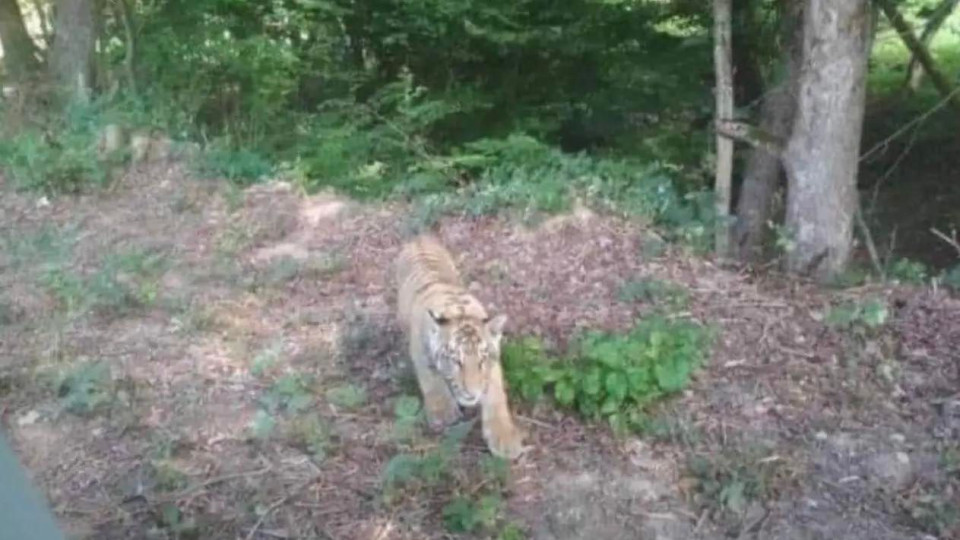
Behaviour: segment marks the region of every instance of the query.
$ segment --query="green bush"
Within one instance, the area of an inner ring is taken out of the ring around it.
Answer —
[[[14,181],[16,188],[23,190],[36,190],[52,195],[64,193],[78,193],[87,185],[102,186],[107,180],[106,169],[98,160],[95,147],[96,137],[88,133],[67,131],[48,136],[37,129],[23,132],[8,140],[0,140],[0,162]]]
[[[522,400],[535,401],[546,395],[559,405],[576,411],[585,418],[593,420],[605,419],[617,433],[644,428],[644,407],[658,399],[680,391],[687,385],[694,370],[704,359],[708,345],[710,332],[692,322],[655,317],[640,322],[627,334],[591,333],[582,338],[571,356],[560,359],[551,359],[538,341],[528,338],[505,343],[502,354],[505,376],[509,386]]]

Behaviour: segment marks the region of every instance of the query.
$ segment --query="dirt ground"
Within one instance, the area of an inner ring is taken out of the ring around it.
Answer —
[[[383,498],[385,469],[395,455],[436,449],[439,437],[422,432],[406,443],[393,438],[398,397],[415,394],[393,312],[389,267],[411,223],[405,206],[360,204],[326,194],[307,196],[278,181],[241,191],[218,182],[199,180],[179,164],[153,164],[132,171],[109,193],[49,200],[3,187],[0,196],[0,409],[5,432],[68,532],[76,538],[318,538],[371,540],[476,537],[445,532],[444,508],[454,497],[473,495],[485,482],[476,471],[487,455],[477,428],[468,435],[443,486],[409,488],[389,500]],[[515,407],[533,448],[509,470],[498,519],[534,539],[960,539],[960,302],[943,291],[883,285],[829,291],[783,277],[716,265],[674,246],[655,251],[656,233],[638,225],[583,210],[528,227],[505,218],[443,219],[437,229],[482,302],[509,317],[508,335],[536,335],[560,349],[581,329],[624,329],[656,306],[641,298],[623,298],[624,284],[644,280],[679,285],[689,298],[674,314],[716,326],[719,336],[690,389],[652,411],[661,429],[641,436],[615,438],[605,426],[591,426],[545,405]],[[841,329],[826,323],[836,305],[879,298],[886,307],[878,329]],[[319,423],[305,431],[297,409]],[[289,407],[265,416],[265,402]],[[306,442],[323,438],[323,456]]]

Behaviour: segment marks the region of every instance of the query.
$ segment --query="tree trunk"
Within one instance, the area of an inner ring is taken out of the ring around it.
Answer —
[[[123,63],[125,76],[127,80],[129,90],[134,94],[138,94],[138,88],[135,69],[136,47],[137,46],[133,20],[133,10],[129,3],[129,0],[116,0],[115,5],[117,12],[117,17],[121,22],[124,29],[124,33],[126,42],[126,49]]]
[[[15,81],[22,80],[36,73],[40,67],[38,51],[36,45],[26,30],[20,8],[16,0],[0,0],[0,43],[3,49],[3,60],[5,68],[11,79]]]
[[[716,75],[716,118],[718,123],[733,119],[733,86],[731,38],[731,0],[714,0],[714,59]],[[716,227],[715,248],[717,256],[721,258],[729,256],[729,228],[727,221],[730,209],[733,157],[733,141],[717,133],[717,156],[715,186],[715,203],[717,222]]]
[[[919,40],[923,47],[928,49],[933,38],[960,2],[960,0],[941,0],[940,4],[936,7],[930,16]],[[907,70],[907,84],[911,91],[917,91],[922,81],[924,71],[916,55],[912,55]]]
[[[877,3],[905,44],[921,65],[935,87],[945,100],[948,99],[956,112],[960,113],[960,98],[954,93],[952,83],[941,73],[927,50],[915,36],[908,22],[904,19],[891,0],[877,0]]]
[[[96,4],[95,0],[61,0],[56,6],[54,25],[55,34],[50,59],[51,78],[63,93],[63,97],[69,101],[87,102],[91,97],[94,85],[95,47],[98,30]]]
[[[753,148],[746,164],[743,182],[737,204],[737,223],[735,231],[735,245],[740,259],[746,262],[757,261],[762,258],[764,240],[768,222],[772,221],[776,192],[781,183],[781,155],[762,148]],[[783,79],[769,86],[761,108],[760,129],[781,140],[788,140],[794,122],[798,81],[802,59],[803,31],[803,1],[793,0],[783,11],[784,22],[781,33],[783,37]]]
[[[788,271],[812,275],[823,282],[833,278],[845,269],[850,257],[857,197],[856,184],[865,102],[865,86],[870,42],[872,11],[869,0],[808,0],[804,15],[803,62],[798,91],[797,111],[793,131],[784,154],[784,164],[788,180],[786,224],[795,244],[786,257]]]

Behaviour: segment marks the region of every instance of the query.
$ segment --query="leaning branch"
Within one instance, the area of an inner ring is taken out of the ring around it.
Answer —
[[[729,120],[718,121],[715,128],[718,135],[735,141],[744,143],[767,152],[776,157],[780,157],[784,150],[786,143],[783,139],[763,129],[744,122]]]
[[[929,52],[914,34],[910,26],[897,9],[892,0],[877,0],[878,4],[905,44],[929,76],[931,81],[941,95],[945,97],[953,94],[953,86],[937,67]],[[960,114],[960,99],[953,97],[950,102],[956,112]]]

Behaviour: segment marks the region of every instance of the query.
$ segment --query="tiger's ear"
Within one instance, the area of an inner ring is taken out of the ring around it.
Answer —
[[[502,336],[504,327],[508,317],[504,314],[499,314],[493,317],[489,318],[485,321],[486,327],[491,336],[495,341],[499,341]]]
[[[432,320],[439,326],[443,326],[450,320],[441,314],[431,309],[427,309],[427,311]]]

